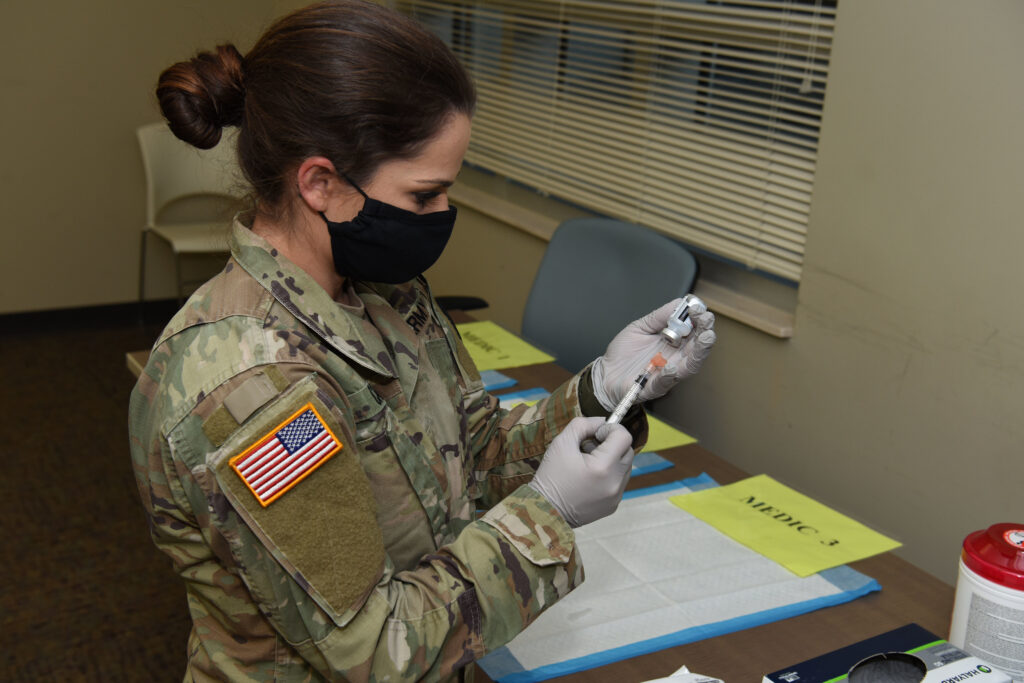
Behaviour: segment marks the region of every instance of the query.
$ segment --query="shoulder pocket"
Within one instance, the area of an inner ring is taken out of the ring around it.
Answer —
[[[292,386],[242,425],[207,462],[236,512],[275,560],[339,626],[352,619],[383,573],[385,565],[384,543],[377,523],[374,498],[359,461],[351,431],[339,421],[320,395],[313,376]],[[247,548],[238,537],[235,551],[242,560],[241,569],[251,587],[273,579],[261,570],[260,548]],[[270,595],[277,591],[273,586],[265,586]]]

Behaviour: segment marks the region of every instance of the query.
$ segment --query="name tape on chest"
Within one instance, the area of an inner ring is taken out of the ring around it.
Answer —
[[[301,408],[243,452],[230,460],[230,465],[262,505],[266,507],[319,467],[342,448],[342,445],[310,402]]]

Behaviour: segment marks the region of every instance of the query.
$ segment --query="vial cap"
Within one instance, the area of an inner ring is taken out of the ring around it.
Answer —
[[[1024,590],[1024,523],[999,523],[991,526],[987,529],[974,532],[968,535],[963,542],[962,558],[965,565],[978,575],[1001,585],[1015,589]]]
[[[682,322],[674,321],[670,321],[668,325],[662,329],[661,334],[672,346],[679,346],[682,340],[685,336],[689,335],[693,328],[692,324],[688,318]]]

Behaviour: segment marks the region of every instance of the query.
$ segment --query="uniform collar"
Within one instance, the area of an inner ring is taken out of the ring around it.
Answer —
[[[392,378],[397,376],[390,356],[379,337],[364,333],[362,322],[332,299],[328,293],[305,272],[290,261],[236,218],[232,226],[231,251],[235,260],[283,306],[337,352],[377,374]]]

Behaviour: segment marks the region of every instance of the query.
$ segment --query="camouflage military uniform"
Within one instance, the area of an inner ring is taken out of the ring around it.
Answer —
[[[169,555],[186,586],[193,627],[188,646],[188,680],[397,680],[457,678],[468,663],[511,639],[543,610],[582,582],[582,568],[571,529],[546,500],[527,485],[548,443],[593,395],[584,388],[590,373],[572,378],[541,404],[503,412],[483,389],[479,375],[445,317],[438,312],[422,279],[400,286],[355,284],[361,307],[342,307],[310,278],[238,222],[232,234],[232,257],[223,271],[196,293],[165,329],[132,395],[130,420],[131,447],[136,475],[156,545]],[[267,502],[237,463],[257,445],[281,436],[303,413],[341,446],[304,476],[289,480],[284,493]]]

